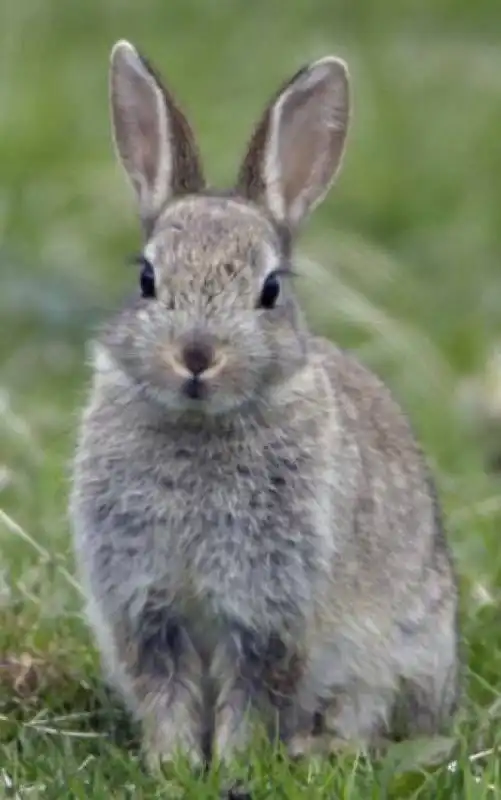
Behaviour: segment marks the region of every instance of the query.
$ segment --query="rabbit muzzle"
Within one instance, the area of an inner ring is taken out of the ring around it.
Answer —
[[[180,393],[189,400],[200,401],[207,400],[210,394],[211,382],[217,379],[228,360],[227,354],[218,350],[211,339],[201,338],[190,338],[180,343],[180,346],[173,351],[169,351],[166,355],[167,364],[176,377],[180,378]]]

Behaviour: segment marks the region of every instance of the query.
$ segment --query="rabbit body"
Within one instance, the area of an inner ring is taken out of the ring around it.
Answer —
[[[278,96],[258,130],[240,174],[239,190],[227,196],[204,192],[198,157],[186,121],[149,66],[127,42],[118,44],[112,62],[112,97],[118,151],[138,194],[146,241],[145,262],[154,266],[155,295],[136,299],[106,324],[95,351],[93,388],[83,419],[74,467],[71,512],[78,564],[88,599],[88,612],[109,678],[144,725],[145,745],[152,763],[182,751],[197,763],[210,750],[225,761],[251,741],[254,714],[273,732],[275,724],[293,754],[310,749],[315,720],[321,719],[326,740],[372,744],[375,740],[439,732],[450,723],[458,693],[457,593],[452,563],[444,535],[433,485],[406,418],[379,379],[333,345],[308,333],[295,299],[289,268],[289,233],[325,187],[314,188],[287,166],[287,140],[277,166],[263,149],[265,140],[280,147],[280,125],[302,127],[313,114],[293,116],[315,93],[331,91],[336,125],[345,103],[345,72],[341,61],[327,59],[300,73]],[[331,164],[309,171],[330,181],[342,148],[336,139],[330,150]],[[139,113],[150,123],[149,148],[130,145],[148,126],[131,129]],[[283,169],[281,196],[267,173]],[[155,168],[148,169],[152,140],[156,143]],[[320,97],[321,122],[325,121],[326,97]],[[268,307],[278,283],[279,300]]]

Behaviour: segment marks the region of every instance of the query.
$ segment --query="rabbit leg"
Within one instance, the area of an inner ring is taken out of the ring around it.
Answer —
[[[392,717],[392,731],[397,738],[405,738],[441,734],[449,729],[459,701],[459,668],[458,641],[456,633],[451,627],[434,622],[430,630],[421,631],[412,638],[414,649],[414,658],[412,663],[405,663],[405,673],[399,678],[398,691]]]
[[[320,738],[298,734],[290,744],[290,754],[295,756],[322,751],[338,751],[346,745],[370,751],[384,749],[388,742],[422,736],[432,736],[445,733],[449,727],[458,703],[458,676],[457,645],[454,633],[442,632],[442,639],[433,631],[420,632],[420,638],[413,641],[412,660],[409,653],[400,667],[405,667],[405,676],[397,674],[383,686],[376,684],[372,685],[356,679],[350,680],[342,691],[333,691],[332,698],[322,710],[323,729]]]
[[[360,749],[379,755],[384,752],[391,742],[415,737],[432,736],[445,733],[457,705],[457,669],[454,663],[448,668],[430,675],[420,674],[413,679],[400,679],[397,690],[393,696],[375,687],[372,694],[365,686],[358,692],[343,693],[330,703],[322,713],[323,728],[316,736],[308,732],[295,734],[289,745],[289,754],[293,757],[345,752]]]
[[[118,669],[114,673],[126,676],[125,693],[143,727],[145,756],[151,769],[172,760],[178,755],[187,756],[194,766],[203,762],[204,709],[202,685],[203,670],[201,661],[183,625],[166,611],[157,609],[144,609],[135,627],[135,634],[132,638],[129,626],[114,628],[117,639]]]
[[[452,675],[449,679],[445,676],[441,687],[437,676],[420,676],[414,680],[402,680],[399,694],[396,701],[392,719],[392,731],[397,740],[419,736],[431,736],[444,733],[448,730],[449,725],[457,705],[456,679]]]
[[[268,735],[272,737],[277,733],[280,739],[287,740],[295,729],[297,708],[294,701],[296,686],[299,679],[296,657],[288,653],[285,646],[278,636],[263,637],[246,630],[236,632],[217,648],[211,667],[211,674],[218,688],[214,717],[213,753],[217,760],[228,761],[248,746],[258,722],[264,723]]]
[[[291,759],[317,757],[315,756],[326,757],[332,755],[342,756],[347,755],[353,755],[360,751],[370,754],[373,758],[383,756],[391,743],[390,739],[384,737],[375,737],[369,742],[361,740],[347,740],[330,733],[313,734],[297,734],[291,739],[288,749],[288,754]]]
[[[312,732],[298,731],[289,742],[288,751],[292,757],[322,753],[336,753],[354,750],[367,750],[380,747],[386,739],[394,698],[394,691],[377,686],[373,687],[355,682],[347,689],[337,692],[330,702],[324,703],[321,714],[322,728],[315,736]]]

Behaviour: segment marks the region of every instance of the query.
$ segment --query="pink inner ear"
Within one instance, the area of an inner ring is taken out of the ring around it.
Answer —
[[[330,82],[322,81],[309,90],[291,91],[283,104],[278,134],[278,169],[280,176],[286,214],[294,224],[299,221],[300,217],[326,192],[339,164],[346,135],[345,110],[336,108],[337,93]],[[340,111],[340,119],[335,118]]]
[[[143,65],[129,63],[130,55],[124,58],[115,64],[111,74],[112,82],[112,102],[116,144],[125,167],[139,195],[141,201],[145,201],[144,190],[151,191],[155,185],[160,155],[160,134],[158,116],[158,104],[156,99],[154,86],[150,83],[147,73],[142,74]]]
[[[161,154],[160,138],[161,134],[158,116],[158,105],[153,88],[146,91],[144,85],[142,91],[138,88],[136,99],[135,133],[137,144],[137,158],[147,186],[151,190],[153,190],[157,179]]]
[[[340,165],[347,130],[349,106],[347,67],[338,59],[328,57],[301,70],[281,89],[268,107],[253,135],[239,174],[237,188],[245,196],[266,208],[276,220],[287,224],[292,230],[301,220],[325,195]]]
[[[309,102],[301,102],[301,98],[292,96],[283,114],[278,153],[285,205],[285,209],[291,209],[298,197],[306,190],[315,167],[315,158],[325,144],[322,140],[322,132],[313,123],[312,113],[316,109],[309,109]]]
[[[131,46],[125,43],[114,50],[111,67],[111,98],[115,140],[119,155],[137,194],[142,222],[149,230],[160,210],[173,196],[201,190],[205,184],[199,155],[191,128],[172,96],[163,85],[153,69]]]

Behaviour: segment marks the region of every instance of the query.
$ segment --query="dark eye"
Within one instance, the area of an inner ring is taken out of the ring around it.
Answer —
[[[267,309],[270,309],[274,307],[278,298],[280,291],[280,282],[276,273],[270,273],[266,278],[262,287],[261,294],[259,300],[259,307]]]
[[[156,296],[155,287],[155,279],[153,266],[146,259],[142,259],[141,262],[140,283],[141,293],[143,298],[153,298]]]

